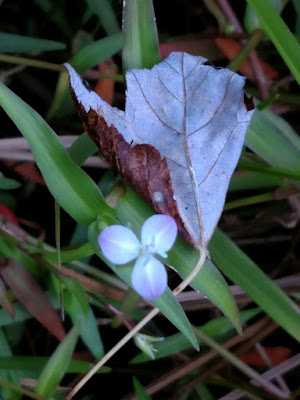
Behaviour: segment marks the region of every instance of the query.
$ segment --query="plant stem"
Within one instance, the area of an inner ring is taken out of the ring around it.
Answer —
[[[266,192],[268,193],[258,194],[260,195],[250,196],[242,199],[234,200],[229,202],[224,206],[224,210],[228,210],[249,205],[256,204],[268,201],[273,200],[275,199],[274,192]]]
[[[229,69],[233,71],[237,71],[242,64],[248,56],[255,48],[261,40],[262,40],[264,36],[264,32],[261,30],[256,30],[242,49],[237,55],[235,58],[231,60],[227,67]]]
[[[43,61],[39,60],[22,57],[9,55],[5,54],[1,54],[0,57],[0,61],[9,63],[18,64],[34,67],[57,71],[60,72],[64,72],[66,68],[61,65],[56,64]]]

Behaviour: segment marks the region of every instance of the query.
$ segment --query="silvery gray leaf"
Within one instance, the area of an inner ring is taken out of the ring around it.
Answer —
[[[238,161],[242,148],[246,131],[253,111],[248,111],[244,103],[244,93],[243,89],[245,78],[229,70],[205,65],[206,59],[198,56],[192,56],[185,53],[175,52],[151,69],[135,70],[127,72],[126,77],[127,86],[125,112],[106,104],[95,92],[89,91],[83,84],[80,78],[71,66],[66,64],[70,74],[70,81],[77,100],[87,112],[91,109],[103,116],[109,126],[113,125],[131,146],[138,144],[150,144],[158,150],[162,158],[166,159],[171,179],[174,196],[183,224],[195,244],[200,246],[208,242],[219,220],[224,204],[229,181]]]

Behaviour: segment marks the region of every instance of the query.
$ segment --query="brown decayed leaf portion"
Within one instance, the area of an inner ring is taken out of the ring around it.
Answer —
[[[244,91],[244,103],[246,107],[247,111],[250,111],[255,109],[254,100],[253,102],[253,97],[248,97]]]
[[[15,260],[11,259],[0,269],[0,274],[2,278],[22,304],[26,307],[29,312],[60,341],[62,341],[66,335],[64,327],[61,320],[56,311],[51,304],[49,300],[40,287],[24,267]]]
[[[108,126],[104,118],[91,109],[87,114],[84,109],[77,101],[74,95],[73,96],[76,105],[85,130],[100,149],[103,156],[119,173],[126,182],[136,190],[139,195],[152,205],[156,212],[172,216],[176,221],[179,232],[185,240],[192,244],[191,238],[184,227],[179,214],[176,202],[173,196],[173,191],[169,171],[166,160],[160,156],[159,152],[153,146],[145,144],[130,145],[116,129],[113,125]]]

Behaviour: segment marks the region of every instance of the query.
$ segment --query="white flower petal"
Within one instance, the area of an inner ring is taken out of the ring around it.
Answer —
[[[113,225],[104,229],[101,233],[98,238],[98,242],[102,252],[107,259],[111,262],[115,264],[121,265],[133,260],[138,257],[141,245],[139,241],[133,232],[129,228],[119,225]]]
[[[150,246],[150,251],[153,253],[157,253],[166,258],[166,253],[173,245],[175,241],[177,234],[177,226],[174,219],[167,215],[153,215],[145,221],[142,227],[141,236],[141,241],[143,246],[148,245]]]
[[[136,262],[132,274],[131,278],[132,284],[134,288],[141,296],[150,300],[154,300],[163,294],[167,286],[167,273],[162,263],[158,260],[152,256],[148,257],[140,257]]]

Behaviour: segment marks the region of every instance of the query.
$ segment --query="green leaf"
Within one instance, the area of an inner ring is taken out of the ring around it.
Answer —
[[[0,329],[0,357],[8,357],[12,356],[12,352],[10,348],[10,346],[4,333],[2,329]],[[4,368],[3,370],[0,365],[0,370],[1,378],[5,379],[17,385],[19,384],[19,378],[18,374],[15,370],[9,371],[8,371]],[[21,398],[21,394],[19,392],[15,392],[15,391],[8,387],[3,386],[0,388],[0,392],[3,397],[3,399],[7,399],[16,400]]]
[[[14,319],[11,318],[4,309],[0,309],[0,327],[4,326],[8,326],[16,323],[17,322],[22,322],[28,319],[32,318],[32,315],[18,302],[14,304]]]
[[[123,72],[136,68],[150,68],[161,60],[158,48],[158,38],[155,18],[152,0],[146,0],[142,1],[138,0],[124,1],[123,10]]]
[[[16,189],[16,188],[20,187],[21,184],[18,182],[12,179],[6,178],[0,171],[0,189],[8,190],[12,189]]]
[[[73,249],[62,251],[61,252],[61,261],[62,263],[66,263],[88,257],[94,254],[94,250],[92,248],[89,243],[84,243],[84,244],[80,246]],[[51,263],[56,263],[57,261],[57,257],[58,255],[56,251],[52,251],[50,252],[45,252],[44,251],[43,256],[45,260]]]
[[[28,141],[38,166],[50,191],[62,208],[66,211],[79,223],[85,225],[90,224],[100,214],[104,212],[113,215],[113,211],[104,201],[98,188],[91,178],[73,162],[59,140],[57,136],[47,123],[43,120],[41,116],[3,84],[0,84],[0,104]]]
[[[45,368],[46,365],[49,360],[49,357],[39,356],[0,356],[0,369],[6,370],[10,370],[17,371],[15,370],[23,371],[27,371],[33,372],[39,374],[41,370]],[[87,373],[91,368],[91,363],[83,361],[77,360],[71,360],[65,372],[66,373]],[[105,366],[96,372],[99,373],[108,373],[111,369]]]
[[[60,280],[68,290],[72,296],[72,298],[76,299],[79,307],[79,314],[81,314],[81,317],[87,317],[89,310],[88,297],[83,287],[79,281],[77,279],[66,277],[62,275],[61,277],[60,275]]]
[[[59,345],[51,356],[43,369],[37,382],[35,392],[43,396],[47,399],[51,397],[55,391],[60,381],[63,377],[67,370],[76,344],[80,327],[79,325],[75,325],[63,341]]]
[[[300,342],[300,318],[297,307],[279,287],[259,269],[257,265],[249,258],[223,233],[217,229],[214,234],[210,242],[209,249],[213,261],[224,274],[236,284],[240,286],[260,307],[284,329]]]
[[[257,29],[262,29],[261,25],[257,16],[253,11],[253,10],[248,4],[245,11],[244,20],[244,24],[246,31],[250,34]],[[272,5],[275,9],[278,14],[279,14],[281,10],[283,5],[283,1],[281,0],[270,0]]]
[[[133,377],[133,383],[136,396],[137,394],[137,399],[140,400],[151,400],[150,396],[147,393],[145,389],[142,385],[137,379],[136,377]]]
[[[116,33],[120,31],[119,25],[114,12],[111,1],[107,0],[86,0],[88,6],[93,13],[96,14],[102,26],[103,27],[107,34],[111,34]]]
[[[300,4],[298,0],[292,0],[292,2],[296,12],[296,21],[295,34],[298,35],[300,34]]]
[[[81,166],[87,158],[88,158],[94,153],[99,151],[98,147],[96,145],[87,134],[88,133],[84,132],[74,141],[68,150],[71,158],[77,165]]]
[[[188,319],[186,316],[179,303],[169,288],[167,288],[163,294],[158,299],[149,302],[156,307],[184,334],[195,348],[198,349],[198,344]],[[133,266],[116,266],[108,261],[103,255],[98,244],[98,237],[100,233],[99,224],[96,222],[89,227],[89,240],[95,252],[113,271],[116,274],[132,288],[131,277]],[[106,225],[118,224],[118,221],[111,221]]]
[[[276,11],[270,0],[247,0],[248,4],[252,7],[254,11],[257,15],[265,32],[273,42],[273,43],[300,85],[300,46],[293,34],[292,34],[283,20]]]
[[[228,190],[232,192],[234,191],[249,190],[280,186],[284,186],[283,182],[279,177],[271,176],[262,172],[248,172],[244,171],[243,173],[235,174],[231,178]]]
[[[247,132],[245,142],[246,146],[256,153],[272,166],[281,167],[298,171],[300,170],[300,165],[299,161],[300,153],[300,138],[294,131],[287,122],[282,119],[282,118],[267,110],[261,111],[256,110],[251,119]]]
[[[103,345],[96,319],[92,310],[88,304],[86,312],[82,309],[81,305],[78,300],[71,292],[65,293],[64,300],[64,304],[66,311],[71,317],[74,324],[80,321],[80,336],[83,341],[94,356],[97,359],[101,358],[104,354],[104,350]]]
[[[238,331],[240,330],[239,314],[233,297],[224,278],[210,260],[206,260],[204,265],[198,274],[191,283],[190,286],[204,295],[218,307],[232,322]],[[148,217],[154,213],[153,209],[133,191],[130,187],[126,186],[126,194],[120,200],[116,208],[117,218],[123,225],[128,226],[137,234],[139,234],[143,223]],[[161,260],[175,268],[182,279],[186,278],[195,264],[198,258],[198,252],[192,247],[179,237],[175,244],[168,254],[168,259]]]
[[[6,33],[0,32],[0,53],[37,53],[47,51],[53,51],[62,50],[66,48],[66,44],[55,41],[37,38]]]
[[[121,49],[122,45],[122,36],[120,32],[119,32],[93,42],[87,45],[78,51],[69,61],[77,71],[77,72],[82,73],[89,68],[93,67],[99,63],[114,55]]]
[[[69,61],[78,72],[82,73],[89,68],[94,66],[112,56],[120,50],[122,45],[122,40],[121,33],[117,33],[93,42],[80,49]],[[47,115],[47,119],[54,118],[61,118],[71,113],[74,109],[72,104],[69,86],[69,76],[67,72],[62,72],[59,77],[53,101]]]

